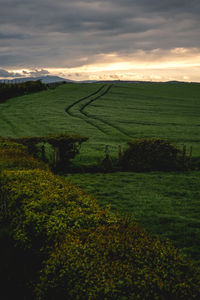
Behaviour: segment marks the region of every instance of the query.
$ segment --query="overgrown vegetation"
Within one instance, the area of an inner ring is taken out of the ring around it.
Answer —
[[[0,137],[0,171],[7,169],[15,170],[34,169],[42,169],[46,170],[50,168],[41,161],[39,161],[32,156],[27,152],[27,147],[21,144],[14,142],[10,140],[6,140]]]
[[[42,299],[50,300],[57,299],[143,299],[198,299],[200,286],[199,277],[199,269],[192,267],[181,258],[173,247],[168,243],[163,244],[158,237],[156,240],[151,238],[145,233],[133,222],[123,220],[119,220],[114,224],[110,225],[98,226],[95,231],[81,229],[77,232],[67,234],[63,243],[57,246],[46,263],[41,275],[40,282],[36,287],[37,295]]]
[[[137,171],[141,172],[150,171],[162,171],[183,170],[189,168],[189,160],[181,150],[175,145],[174,145],[169,141],[157,138],[151,139],[135,139],[129,142],[128,143],[128,147],[122,155],[121,160],[121,164],[124,169],[130,171]]]
[[[33,156],[38,158],[39,157],[44,161],[49,163],[51,167],[55,171],[65,171],[69,168],[70,160],[76,156],[79,152],[82,143],[89,139],[86,137],[82,137],[79,135],[70,135],[66,133],[61,133],[63,134],[58,134],[41,137],[30,137],[12,138],[8,139],[13,142],[19,143],[27,147],[28,152]],[[51,160],[48,160],[48,151],[44,149],[46,145],[51,145]]]
[[[124,299],[136,298],[141,299],[200,299],[200,269],[185,261],[170,244],[161,242],[159,238],[152,238],[137,226],[134,222],[110,213],[108,209],[103,209],[98,206],[95,199],[72,184],[63,181],[48,170],[34,169],[21,169],[18,159],[19,170],[5,169],[0,172],[1,202],[1,239],[4,243],[1,252],[6,253],[4,247],[8,246],[8,253],[18,257],[17,263],[13,265],[5,263],[6,258],[1,256],[1,272],[3,276],[3,292],[6,292],[9,300],[9,291],[6,286],[15,290],[15,296],[27,299]],[[25,152],[24,146],[18,146],[1,139],[1,148],[5,150],[18,148]],[[23,264],[23,268],[18,271],[19,263]],[[20,273],[20,278],[16,276]]]

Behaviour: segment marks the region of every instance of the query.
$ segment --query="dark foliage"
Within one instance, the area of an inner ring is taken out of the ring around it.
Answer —
[[[10,98],[14,97],[21,96],[32,93],[33,93],[48,89],[47,88],[45,84],[44,84],[39,80],[35,81],[30,81],[19,83],[0,83],[0,103],[5,101]]]
[[[188,162],[184,154],[178,147],[167,140],[156,138],[151,139],[135,139],[129,142],[128,143],[128,147],[123,153],[121,158],[120,163],[123,169],[127,170],[140,172],[147,171],[159,171],[182,170],[186,168]]]
[[[11,141],[25,145],[27,148],[29,153],[35,157],[40,156],[46,163],[47,159],[45,154],[45,150],[44,145],[47,144],[51,145],[54,157],[54,161],[51,164],[52,168],[57,171],[64,171],[69,167],[69,163],[71,159],[75,157],[76,154],[78,154],[82,143],[88,140],[87,136],[86,138],[79,135],[70,135],[66,133],[61,133],[63,134],[58,134],[41,137],[25,137],[14,139],[10,139]],[[40,143],[40,149],[38,146]]]

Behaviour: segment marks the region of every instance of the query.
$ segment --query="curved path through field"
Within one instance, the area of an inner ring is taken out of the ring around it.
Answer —
[[[127,134],[127,133],[117,126],[116,126],[105,120],[96,116],[92,115],[87,112],[86,113],[86,108],[90,106],[94,101],[98,100],[108,93],[112,87],[113,85],[114,84],[108,85],[104,84],[106,85],[101,86],[98,90],[91,94],[82,98],[77,100],[66,108],[65,110],[70,116],[82,119],[100,131],[107,135],[112,135],[116,133],[131,138],[131,136]],[[111,128],[112,132],[109,132]]]

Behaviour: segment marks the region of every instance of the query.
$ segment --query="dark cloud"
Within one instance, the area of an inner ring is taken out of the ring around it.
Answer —
[[[154,49],[170,49],[178,47],[200,48],[200,21],[199,17],[200,11],[200,0],[162,0],[103,0],[99,1],[91,0],[80,1],[52,0],[35,0],[31,1],[23,0],[1,0],[0,21],[0,65],[3,67],[12,67],[14,66],[22,68],[29,67],[45,68],[50,67],[74,67],[83,65],[87,62],[81,59],[86,56],[88,63],[93,62],[100,53],[116,53],[128,55],[138,50],[150,51]]]
[[[26,74],[28,74],[30,76],[35,77],[48,75],[50,73],[48,71],[43,69],[39,70],[35,69],[37,70],[35,70],[32,72],[26,72]]]
[[[19,34],[12,33],[12,34],[0,32],[0,40],[5,39],[18,39],[22,40],[27,38],[30,36],[23,34],[21,34],[17,33]]]
[[[24,75],[27,76],[35,77],[48,75],[50,73],[46,70],[42,69],[41,70],[37,70],[37,69],[31,72],[28,72],[23,70],[22,73],[23,74],[16,72],[10,72],[4,69],[0,69],[0,77],[2,78],[23,77]]]

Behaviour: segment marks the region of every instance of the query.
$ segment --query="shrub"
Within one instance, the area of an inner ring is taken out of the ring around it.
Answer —
[[[69,229],[87,228],[91,229],[99,224],[103,224],[116,218],[110,217],[107,210],[100,209],[95,199],[84,192],[77,187],[71,184],[67,184],[50,172],[38,170],[6,171],[1,172],[0,179],[1,197],[6,204],[8,213],[7,215],[9,220],[14,239],[25,248],[33,248],[39,250],[44,249],[52,245],[56,239],[63,239],[63,237]]]
[[[8,268],[4,263],[6,269],[6,282],[17,292],[16,297],[20,298],[41,300],[70,299],[164,299],[200,299],[200,269],[183,260],[169,243],[162,243],[159,238],[152,238],[138,227],[134,222],[123,220],[109,212],[109,209],[101,209],[94,198],[74,185],[65,182],[47,170],[42,170],[43,165],[27,155],[25,146],[0,139],[0,149],[2,162],[0,176],[0,197],[1,207],[5,208],[1,213],[0,221],[3,229],[0,238],[8,245],[11,256],[16,257],[17,264],[10,263]],[[31,289],[34,288],[34,296]],[[23,267],[18,270],[22,263]],[[40,169],[35,168],[37,164]],[[4,253],[6,249],[2,247]],[[4,275],[4,270],[0,272]],[[13,170],[16,166],[17,170]],[[26,169],[30,167],[34,169]]]
[[[116,217],[111,215],[107,209],[103,210],[99,208],[95,199],[75,186],[64,182],[49,171],[45,171],[36,169],[38,170],[29,170],[13,171],[5,170],[0,173],[0,199],[1,205],[4,204],[5,209],[1,213],[0,217],[1,225],[6,227],[10,237],[15,243],[14,254],[18,252],[18,258],[23,266],[24,271],[20,271],[20,298],[25,292],[29,295],[26,299],[30,299],[31,292],[30,283],[37,281],[38,274],[42,267],[43,261],[47,259],[50,253],[55,246],[55,243],[60,243],[69,231],[76,231],[82,228],[92,230],[101,224],[108,224],[116,221]],[[16,275],[17,271],[14,266],[10,266],[8,273]],[[8,283],[18,290],[19,286],[10,280],[8,275]]]
[[[127,170],[136,171],[163,171],[183,169],[186,165],[184,160],[183,162],[183,156],[182,152],[178,148],[178,147],[174,145],[170,142],[166,140],[155,138],[150,139],[135,139],[129,142],[128,143],[128,147],[123,154],[120,162],[123,168]]]
[[[96,230],[80,230],[76,232],[66,234],[65,240],[62,244],[58,244],[45,264],[41,275],[39,284],[35,287],[36,299],[46,299],[50,300],[59,299],[143,299],[200,299],[200,270],[185,262],[178,254],[176,249],[168,243],[163,244],[159,238],[153,239],[139,228],[134,222],[127,223],[123,220],[119,220],[115,224],[99,226]]]
[[[24,145],[1,138],[0,139],[0,171],[6,169],[10,169],[14,170],[15,169],[19,170],[26,169],[36,169],[38,168],[47,170],[48,168],[49,167],[42,162],[37,160],[27,153],[27,149]]]
[[[88,138],[86,137],[82,137],[79,135],[72,135],[65,133],[61,133],[63,134],[48,135],[50,136],[40,137],[24,137],[12,139],[11,140],[15,142],[20,143],[26,146],[29,153],[35,157],[38,157],[40,151],[39,151],[37,146],[42,143],[44,144],[46,143],[52,146],[52,150],[53,148],[56,153],[56,161],[54,161],[54,166],[53,166],[55,170],[65,170],[69,165],[70,160],[76,156],[79,152],[82,143],[88,140]]]
[[[26,151],[27,149],[27,147],[23,145],[12,141],[8,139],[6,139],[2,137],[0,137],[0,149],[15,149],[22,150]]]

